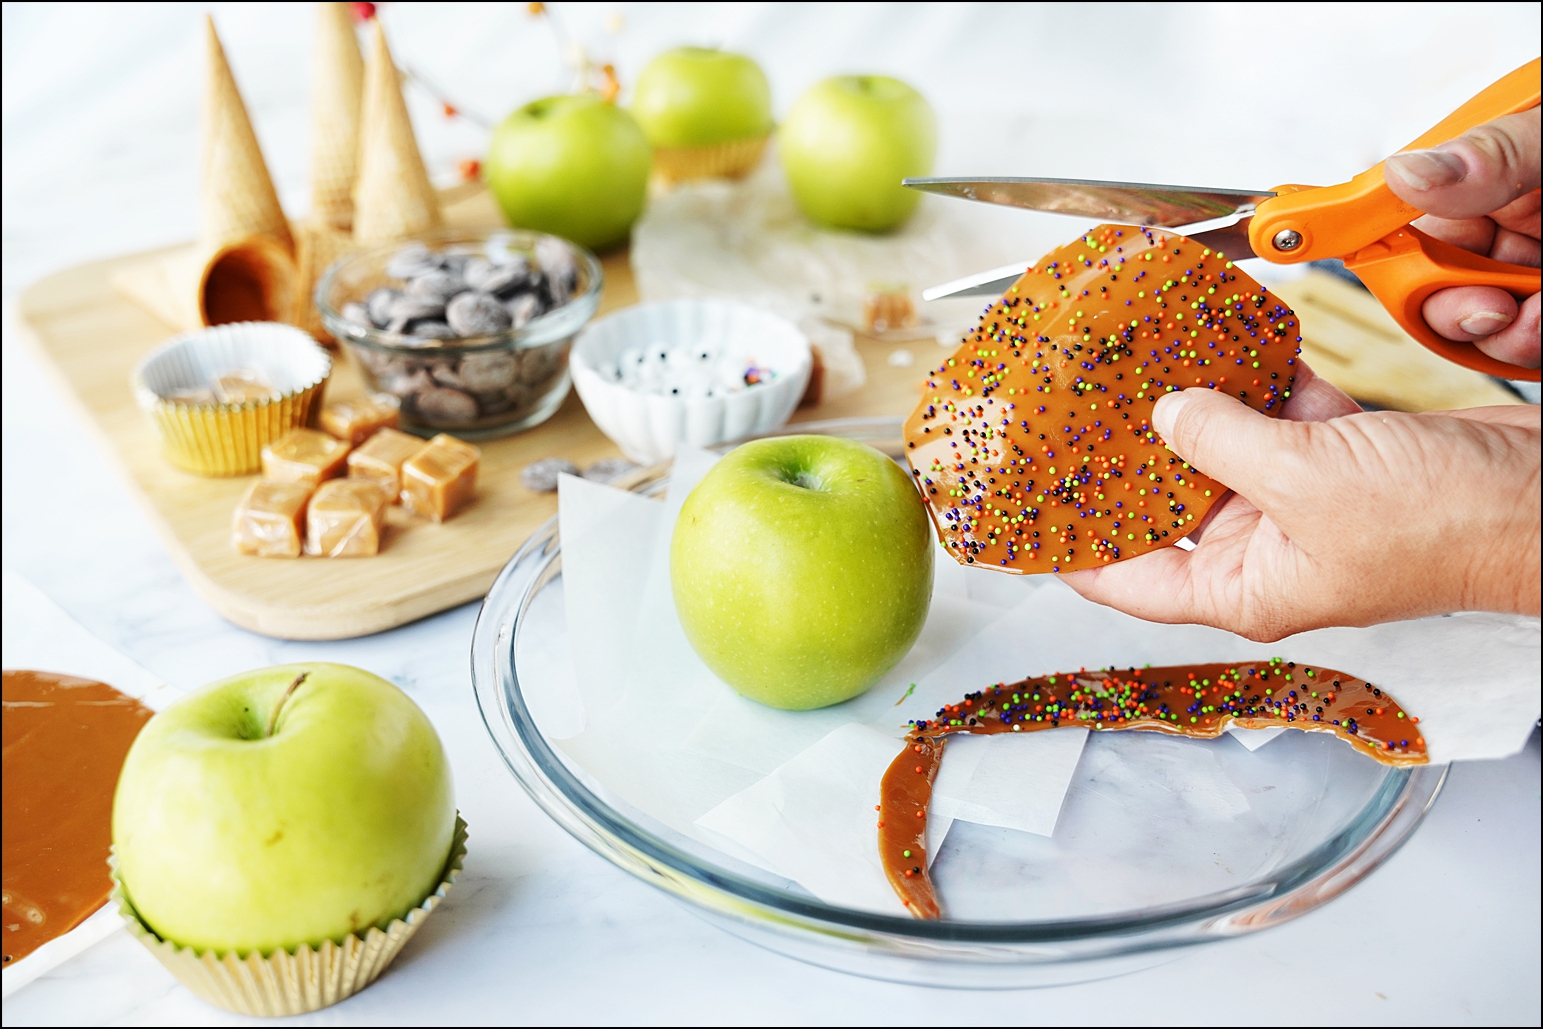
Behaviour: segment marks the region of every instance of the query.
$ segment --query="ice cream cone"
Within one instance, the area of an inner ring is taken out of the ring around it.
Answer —
[[[428,178],[402,95],[399,77],[378,18],[374,24],[370,61],[367,68],[360,128],[359,174],[354,193],[354,237],[361,244],[373,244],[425,233],[440,228],[442,221],[437,195]]]
[[[317,38],[313,55],[312,110],[312,219],[335,229],[349,230],[353,221],[353,191],[358,171],[359,126],[364,84],[364,66],[347,3],[325,2],[318,4]]]
[[[331,343],[334,339],[326,330],[314,301],[314,291],[320,279],[330,265],[355,250],[357,246],[351,233],[340,230],[317,219],[296,225],[298,283],[294,323],[322,342]]]
[[[207,66],[204,101],[199,233],[195,247],[164,256],[159,267],[114,279],[115,287],[178,329],[243,320],[284,321],[292,317],[295,306],[294,242],[241,97],[211,19],[207,19]]]
[[[208,62],[203,127],[200,240],[211,251],[232,242],[258,235],[270,235],[292,253],[293,240],[246,110],[211,19],[207,19]]]

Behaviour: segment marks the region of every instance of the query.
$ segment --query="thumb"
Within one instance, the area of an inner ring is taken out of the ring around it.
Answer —
[[[1543,130],[1539,107],[1527,111],[1501,117],[1429,150],[1408,151],[1390,156],[1384,163],[1384,180],[1398,197],[1423,212],[1447,219],[1465,219],[1490,214],[1540,186],[1540,136]]]
[[[1275,462],[1287,441],[1284,437],[1297,423],[1281,422],[1253,410],[1237,399],[1215,390],[1198,387],[1162,396],[1152,411],[1152,426],[1173,451],[1192,466],[1254,501],[1260,487],[1273,478]]]

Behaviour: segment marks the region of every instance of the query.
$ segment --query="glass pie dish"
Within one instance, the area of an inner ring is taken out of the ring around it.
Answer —
[[[797,884],[679,832],[615,796],[553,740],[572,730],[553,698],[562,687],[569,661],[562,593],[562,549],[555,517],[534,534],[501,572],[480,610],[472,646],[472,686],[489,733],[512,775],[553,819],[601,856],[686,904],[694,913],[744,939],[810,963],[872,978],[953,988],[1016,988],[1094,980],[1174,960],[1178,948],[1265,929],[1310,911],[1354,885],[1393,854],[1419,824],[1445,782],[1446,766],[1388,767],[1365,758],[1333,736],[1290,731],[1254,752],[1229,738],[1205,741],[1141,732],[1090,733],[1053,837],[955,821],[931,869],[947,916],[931,922],[826,904]],[[785,431],[832,434],[860,440],[898,459],[903,448],[899,419],[849,419],[789,426]],[[1193,796],[1222,774],[1247,798],[1246,809],[1219,819]],[[661,496],[669,483],[667,467],[641,472],[630,488],[646,496]]]

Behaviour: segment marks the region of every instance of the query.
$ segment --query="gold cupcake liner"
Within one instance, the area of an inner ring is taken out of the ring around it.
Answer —
[[[176,336],[147,355],[134,370],[133,391],[161,435],[169,461],[182,470],[205,476],[238,476],[260,471],[262,448],[296,428],[314,424],[319,415],[333,362],[311,336],[291,325],[247,322],[220,325]],[[243,403],[191,402],[174,399],[176,391],[202,385],[213,375],[250,367],[280,385],[277,399],[264,398]]]
[[[112,896],[131,933],[185,986],[206,1002],[239,1014],[270,1017],[299,1015],[335,1004],[366,988],[384,971],[442,901],[460,875],[466,853],[467,825],[458,813],[449,860],[439,887],[403,918],[394,919],[384,931],[372,925],[366,932],[347,935],[340,943],[329,940],[314,948],[307,943],[290,952],[281,949],[266,957],[256,951],[243,957],[234,952],[195,951],[160,938],[142,922],[119,881],[115,856],[109,858],[113,888]]]
[[[307,426],[320,414],[326,380],[298,392],[284,395],[280,400],[252,402],[240,405],[196,405],[158,400],[150,413],[165,443],[168,458],[180,469],[204,476],[223,477],[243,475],[261,471],[261,449],[296,428]]]
[[[655,176],[667,186],[703,178],[740,178],[750,173],[758,164],[770,138],[770,133],[759,137],[726,143],[694,147],[656,148],[653,155]]]

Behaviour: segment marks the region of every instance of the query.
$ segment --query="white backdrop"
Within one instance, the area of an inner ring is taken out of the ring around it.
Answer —
[[[680,43],[715,44],[749,53],[767,69],[780,115],[811,82],[838,72],[874,71],[902,76],[931,98],[941,123],[940,174],[1034,174],[1267,188],[1281,182],[1325,182],[1349,177],[1404,144],[1491,80],[1538,54],[1539,4],[1518,4],[578,4],[550,4],[571,42],[617,67],[625,89],[653,53]],[[212,10],[286,207],[295,216],[308,205],[308,62],[314,17],[309,4],[6,4],[3,10],[3,290],[8,295],[46,271],[91,257],[177,242],[194,232],[202,11]],[[526,14],[526,4],[393,3],[380,5],[398,63],[418,72],[465,108],[491,121],[568,83],[551,26]],[[486,132],[465,119],[447,121],[424,91],[413,90],[410,103],[432,171],[452,175],[457,159],[482,153]]]

